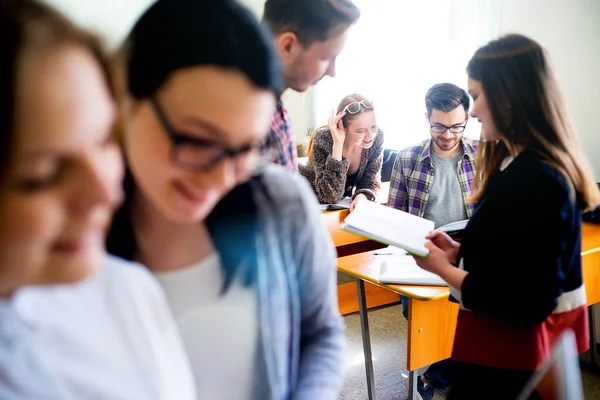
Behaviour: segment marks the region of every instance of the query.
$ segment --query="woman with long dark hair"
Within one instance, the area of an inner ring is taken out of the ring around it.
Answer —
[[[514,399],[536,369],[546,360],[555,341],[563,331],[569,329],[575,332],[580,353],[588,349],[588,337],[585,288],[582,282],[581,257],[581,211],[591,209],[600,203],[600,194],[587,159],[572,128],[546,52],[538,43],[522,35],[507,35],[480,48],[468,64],[469,92],[475,101],[471,115],[482,123],[482,143],[479,148],[475,201],[477,206],[466,228],[460,245],[441,232],[430,234],[429,257],[416,260],[421,267],[439,275],[450,285],[452,294],[461,303],[452,357],[459,362],[458,377],[449,394],[452,399]],[[489,381],[495,381],[493,390],[489,390]]]

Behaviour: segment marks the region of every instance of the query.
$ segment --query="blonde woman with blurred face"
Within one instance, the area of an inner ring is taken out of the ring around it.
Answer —
[[[30,0],[0,1],[0,50],[4,56],[0,62],[0,93],[4,101],[0,121],[1,159],[0,174],[0,358],[0,398],[5,399],[192,399],[194,394],[193,381],[173,322],[159,287],[145,269],[107,256],[104,249],[104,237],[113,209],[120,202],[122,169],[118,147],[113,139],[116,114],[106,64],[96,40],[44,5]]]

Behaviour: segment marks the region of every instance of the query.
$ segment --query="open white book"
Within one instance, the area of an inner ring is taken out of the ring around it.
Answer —
[[[426,257],[430,252],[425,246],[427,234],[434,229],[434,222],[411,214],[400,210],[395,209],[369,201],[362,201],[358,203],[353,212],[346,217],[341,227],[345,230],[368,238],[379,242],[401,248],[412,254],[422,257]]]
[[[391,284],[424,285],[422,286],[449,286],[446,282],[437,275],[421,269],[416,263],[413,257],[401,250],[390,245],[388,248],[379,250],[375,259],[373,269],[379,268],[379,275],[378,279],[380,283]]]

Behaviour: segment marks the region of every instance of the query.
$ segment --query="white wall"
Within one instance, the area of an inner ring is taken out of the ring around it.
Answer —
[[[75,21],[78,24],[100,35],[104,40],[106,45],[112,49],[119,45],[126,36],[139,15],[154,1],[150,0],[43,0],[47,3],[52,5]]]

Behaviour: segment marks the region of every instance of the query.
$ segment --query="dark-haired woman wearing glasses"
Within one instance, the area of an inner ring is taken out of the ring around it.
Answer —
[[[126,200],[114,219],[108,240],[109,252],[144,264],[157,276],[165,291],[180,330],[195,379],[198,399],[337,399],[342,385],[345,346],[343,324],[337,308],[335,255],[332,241],[320,220],[317,203],[304,179],[264,160],[259,149],[268,133],[275,102],[281,87],[280,66],[269,34],[252,13],[233,0],[159,0],[135,23],[125,55],[126,89],[124,147],[128,170],[125,181]]]
[[[312,134],[308,149],[308,163],[304,166],[300,166],[300,173],[309,181],[319,200],[324,203],[336,203],[343,197],[351,197],[350,211],[353,210],[358,201],[364,200],[377,201],[377,192],[380,186],[380,173],[383,156],[383,134],[377,125],[372,101],[359,94],[352,94],[343,98],[338,107],[337,114],[332,113],[328,125],[317,129]]]

